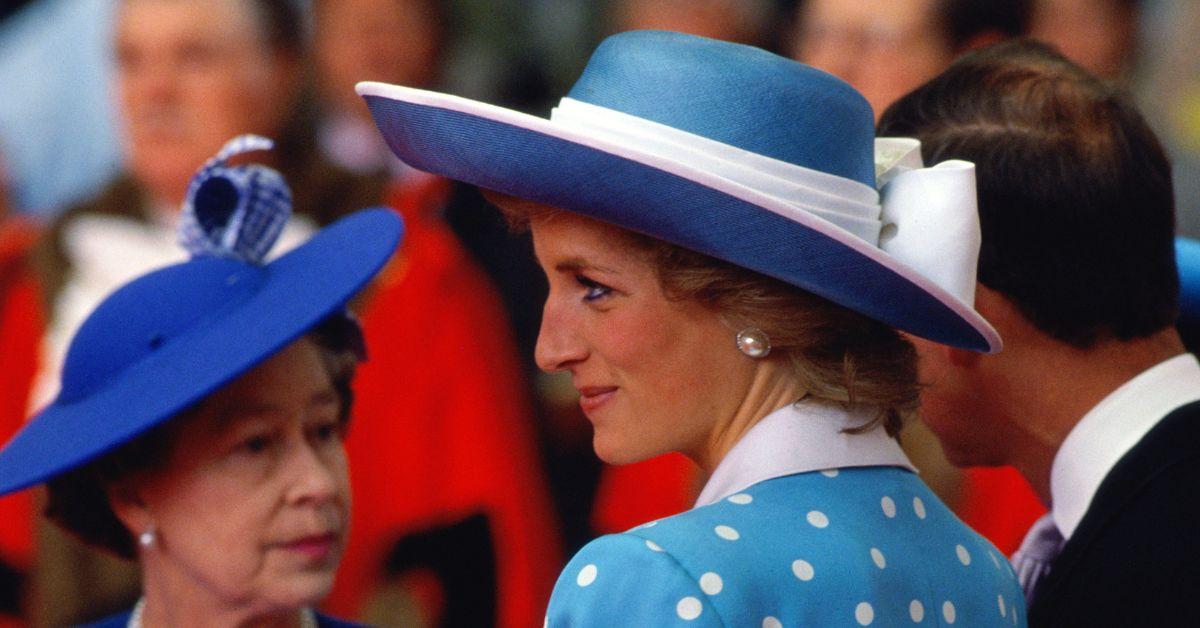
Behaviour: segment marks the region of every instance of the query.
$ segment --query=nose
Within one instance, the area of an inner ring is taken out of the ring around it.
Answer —
[[[587,355],[586,347],[580,337],[577,320],[569,314],[568,308],[557,303],[552,292],[543,309],[543,315],[535,350],[535,360],[539,368],[547,372],[569,370],[572,365],[586,359]]]
[[[338,465],[344,465],[344,456],[331,456],[316,447],[305,438],[295,446],[290,462],[294,479],[289,490],[288,499],[290,503],[299,504],[310,503],[316,505],[320,505],[330,501],[338,494],[339,483],[338,479],[340,471]]]

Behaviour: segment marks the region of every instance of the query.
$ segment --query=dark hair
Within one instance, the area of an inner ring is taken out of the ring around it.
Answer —
[[[1157,138],[1122,91],[1089,74],[1043,44],[1016,40],[964,55],[945,72],[893,104],[879,120],[879,136],[910,136],[921,140],[926,163],[958,158],[976,163],[982,239],[978,281],[1010,299],[1036,328],[1059,340],[1083,349],[1104,338],[1126,340],[1148,336],[1172,324],[1177,315],[1179,287],[1174,255],[1174,203],[1169,162]]]
[[[1027,34],[1032,14],[1033,0],[937,0],[931,8],[934,20],[952,50],[965,51],[973,38],[982,34],[995,33],[1007,39]]]
[[[176,437],[188,418],[195,415],[201,404],[197,404],[94,461],[61,474],[47,482],[46,516],[82,541],[128,559],[136,558],[136,545],[132,534],[116,516],[109,501],[108,488],[138,473],[162,469],[176,444]],[[319,348],[322,364],[339,398],[339,420],[344,424],[348,422],[353,401],[351,384],[357,363],[365,358],[360,328],[352,319],[340,314],[328,317],[306,334]]]

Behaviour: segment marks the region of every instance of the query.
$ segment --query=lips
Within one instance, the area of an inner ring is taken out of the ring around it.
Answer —
[[[586,415],[596,411],[614,397],[618,387],[614,386],[588,386],[576,388],[580,394],[579,404]]]
[[[337,533],[329,533],[305,536],[280,544],[281,549],[292,552],[315,562],[327,559],[334,553],[340,538]]]

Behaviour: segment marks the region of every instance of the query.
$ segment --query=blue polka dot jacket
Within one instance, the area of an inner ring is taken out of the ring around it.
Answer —
[[[839,408],[804,402],[769,415],[749,432],[718,466],[693,510],[595,540],[583,548],[560,574],[545,620],[550,627],[673,626],[740,627],[829,626],[1025,626],[1024,595],[1008,562],[991,544],[963,524],[919,479],[897,445],[879,429],[858,436],[841,431],[859,419]]]

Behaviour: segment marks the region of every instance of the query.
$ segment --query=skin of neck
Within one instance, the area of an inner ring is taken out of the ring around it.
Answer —
[[[999,426],[998,438],[1007,442],[1000,464],[1011,464],[1024,476],[1044,503],[1051,504],[1050,478],[1055,456],[1071,431],[1088,412],[1119,387],[1153,366],[1186,351],[1174,327],[1167,327],[1147,337],[1130,340],[1103,339],[1083,350],[1050,337],[1036,328],[1016,310],[1015,306],[997,293],[984,289],[978,298],[981,311],[995,326],[1005,340],[1005,349],[994,356],[979,356],[971,367],[978,372],[977,384],[981,397],[980,407],[992,407],[994,414],[989,419],[993,426]],[[965,363],[973,358],[963,357]]]
[[[718,420],[707,438],[695,452],[685,452],[706,474],[710,475],[732,448],[752,427],[769,414],[788,405],[795,403],[806,395],[806,390],[781,359],[757,359],[744,394],[734,413]]]
[[[207,626],[232,628],[236,627],[297,628],[301,625],[301,609],[265,609],[249,600],[231,601],[222,598],[164,555],[160,545],[147,549],[139,548],[145,605],[142,614],[142,625],[148,628],[164,627],[168,626],[186,628]]]

